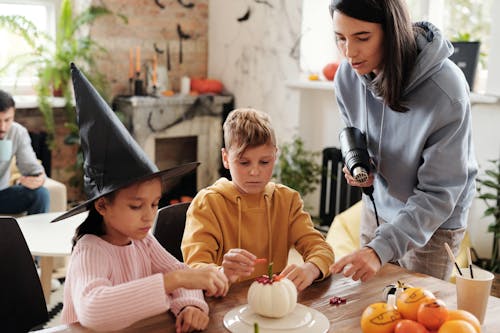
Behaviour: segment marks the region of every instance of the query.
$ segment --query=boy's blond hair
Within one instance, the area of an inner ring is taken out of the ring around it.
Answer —
[[[268,114],[258,110],[250,108],[241,108],[231,111],[229,114],[223,125],[224,137],[224,142],[226,150],[235,149],[237,156],[241,156],[248,147],[254,147],[267,144],[271,144],[276,147],[276,139],[274,130],[271,124],[271,120]]]

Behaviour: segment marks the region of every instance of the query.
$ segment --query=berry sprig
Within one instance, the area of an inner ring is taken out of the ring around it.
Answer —
[[[342,297],[332,296],[334,297],[330,298],[329,303],[332,305],[341,305],[346,303],[347,301],[347,299]]]
[[[258,277],[254,280],[262,284],[273,284],[273,282],[277,282],[281,280],[282,278],[282,276],[281,275],[273,274],[273,268],[272,270],[273,263],[271,262],[268,267],[268,275],[263,275],[259,277]]]

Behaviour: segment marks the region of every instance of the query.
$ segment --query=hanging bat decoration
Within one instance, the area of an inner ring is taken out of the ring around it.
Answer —
[[[154,0],[155,4],[162,9],[166,8],[165,7],[165,5],[164,5],[159,1],[161,0]]]
[[[179,39],[179,63],[182,63],[183,61],[182,41],[182,40],[186,40],[191,38],[191,35],[187,34],[183,32],[181,27],[180,24],[177,24],[177,32]]]
[[[238,18],[237,19],[238,22],[243,22],[248,20],[251,14],[251,10],[250,7],[249,7],[244,15]]]
[[[171,61],[170,52],[169,43],[167,40],[166,49],[166,61],[167,71],[170,71],[171,69]]]
[[[270,7],[270,8],[274,8],[272,4],[265,0],[253,0],[257,3],[266,5]]]
[[[156,43],[154,43],[154,49],[157,54],[163,54],[164,52],[164,50],[159,49]]]
[[[194,7],[194,3],[184,3],[183,0],[177,0],[180,5],[186,8],[192,8]]]

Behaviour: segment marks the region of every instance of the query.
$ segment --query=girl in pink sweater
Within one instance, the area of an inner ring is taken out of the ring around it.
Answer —
[[[159,176],[145,181],[138,182],[103,196],[93,202],[87,218],[77,229],[73,240],[74,246],[65,284],[62,320],[66,324],[79,322],[84,326],[103,331],[117,330],[127,327],[139,320],[165,312],[170,309],[176,317],[176,332],[187,332],[205,329],[208,323],[208,307],[199,288],[205,290],[208,296],[224,296],[228,289],[228,282],[224,274],[211,267],[200,269],[190,269],[167,252],[149,232],[155,219],[161,194],[161,184]]]

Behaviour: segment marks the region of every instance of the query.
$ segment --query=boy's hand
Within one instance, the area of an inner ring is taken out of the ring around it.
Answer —
[[[230,250],[225,254],[223,258],[222,265],[223,271],[228,278],[231,283],[235,282],[239,277],[243,276],[247,276],[251,275],[254,270],[255,261],[257,257],[251,253],[243,249],[236,248]]]
[[[197,331],[205,329],[208,325],[209,319],[208,315],[198,308],[193,306],[185,306],[178,315],[176,319],[176,333]]]
[[[313,281],[319,277],[321,273],[318,267],[312,263],[307,262],[299,266],[294,264],[287,267],[282,271],[280,275],[285,276],[294,283],[296,287],[299,292],[311,285]]]
[[[164,284],[166,292],[171,292],[176,289],[181,287],[187,289],[200,289],[205,290],[207,296],[224,296],[228,293],[229,285],[228,280],[224,274],[214,267],[202,267],[204,268],[183,269],[164,274]]]

